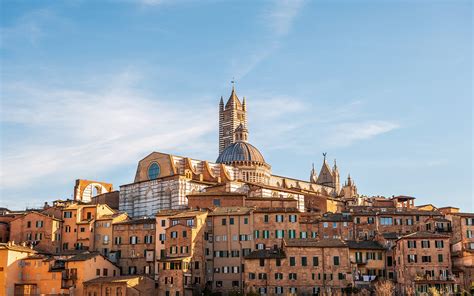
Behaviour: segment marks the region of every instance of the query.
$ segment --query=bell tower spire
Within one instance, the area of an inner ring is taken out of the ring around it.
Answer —
[[[236,94],[235,85],[235,80],[231,80],[232,88],[231,93],[225,105],[223,104],[224,100],[221,100],[219,110],[219,156],[224,149],[233,143],[238,140],[247,140],[248,136],[247,123],[247,110],[245,101],[241,102]],[[241,125],[243,126],[237,135],[237,129]]]

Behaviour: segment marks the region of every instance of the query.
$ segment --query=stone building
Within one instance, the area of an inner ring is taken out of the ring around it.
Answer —
[[[325,294],[336,295],[342,295],[353,289],[353,280],[348,245],[341,240],[329,239],[325,240],[303,239],[290,239],[284,241],[283,248],[279,248],[254,251],[245,257],[245,288],[247,292],[253,291],[265,295],[321,295]]]
[[[339,196],[344,194],[341,188],[339,178],[339,169],[336,164],[331,168],[327,162],[325,153],[319,176],[313,168],[310,177],[307,181],[275,175],[271,172],[271,166],[265,160],[262,153],[254,146],[249,143],[249,134],[247,122],[247,110],[246,103],[240,102],[234,88],[226,104],[221,99],[219,117],[219,155],[215,163],[157,152],[151,153],[139,162],[133,183],[120,186],[119,209],[126,212],[132,217],[151,216],[164,209],[185,209],[188,204],[188,196],[195,200],[195,194],[205,191],[206,188],[223,185],[235,181],[241,182],[249,185],[238,188],[228,188],[227,193],[245,193],[249,198],[252,192],[259,192],[255,187],[260,187],[260,196],[270,193],[272,198],[291,195],[298,199],[300,211],[305,211],[305,198],[317,197],[327,199],[330,210],[336,205]],[[249,190],[250,186],[254,186],[254,190]]]
[[[395,250],[396,262],[396,272],[398,292],[405,296],[409,287],[413,288],[418,292],[428,292],[429,288],[434,287],[443,292],[449,293],[456,291],[456,282],[452,272],[451,252],[449,242],[450,236],[421,231],[412,233],[401,237],[397,242]]]
[[[164,234],[160,239],[164,244],[160,251],[159,257],[157,261],[159,295],[193,295],[203,290],[205,286],[205,279],[204,238],[206,219],[208,213],[204,211],[186,211],[168,216],[156,216],[161,221],[166,221],[161,225],[169,225],[164,230]]]
[[[84,296],[105,295],[116,296],[131,296],[152,295],[156,295],[155,282],[151,279],[145,276],[131,275],[127,276],[100,277],[83,282],[84,288]]]
[[[77,203],[73,203],[61,208],[63,225],[61,234],[62,242],[61,250],[92,250],[95,246],[94,241],[95,237],[94,232],[95,220],[105,216],[113,215],[116,212],[108,206],[103,204],[97,205]]]
[[[143,218],[117,222],[112,224],[111,250],[109,256],[110,260],[119,266],[122,275],[146,275],[154,279],[155,269],[155,251],[156,229],[155,231],[156,222],[155,218]]]
[[[51,216],[35,211],[31,211],[17,217],[10,222],[10,240],[18,243],[25,242],[32,245],[37,249],[42,251],[56,253],[60,252],[61,248],[61,232],[63,221],[55,217]]]

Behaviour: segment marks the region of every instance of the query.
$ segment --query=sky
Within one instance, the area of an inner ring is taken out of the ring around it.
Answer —
[[[138,161],[155,150],[214,162],[218,155],[218,103],[221,96],[228,99],[233,78],[238,96],[247,100],[250,142],[259,148],[275,174],[308,180],[312,162],[319,169],[325,151],[331,163],[336,158],[342,181],[350,174],[362,195],[409,195],[417,198],[416,204],[432,203],[438,206],[458,206],[464,211],[473,211],[473,86],[472,73],[473,9],[471,1],[349,1],[180,1],[154,0],[120,1],[3,1],[0,5],[0,206],[15,209],[40,206],[46,201],[71,198],[76,178],[112,182],[115,188],[133,182]]]

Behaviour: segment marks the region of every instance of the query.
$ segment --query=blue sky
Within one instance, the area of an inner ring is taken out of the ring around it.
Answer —
[[[473,212],[472,53],[472,5],[470,1],[165,1],[2,1],[0,22],[1,96],[1,164],[0,205],[15,209],[38,206],[45,201],[71,197],[75,179],[82,178],[113,182],[115,187],[132,182],[138,161],[153,150],[215,161],[217,157],[217,112],[219,98],[230,94],[230,80],[235,77],[238,96],[246,96],[249,110],[250,142],[260,149],[275,174],[308,179],[312,161],[319,169],[324,151],[330,159],[336,158],[343,178],[350,172],[362,194],[387,196],[403,194],[418,197],[417,204],[432,203],[441,206],[452,205]]]

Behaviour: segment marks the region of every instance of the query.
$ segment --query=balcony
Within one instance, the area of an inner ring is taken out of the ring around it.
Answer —
[[[426,275],[417,275],[414,281],[417,283],[451,283],[455,281],[455,277],[454,275],[450,275],[444,276],[443,275],[433,276],[428,275],[424,274]]]

